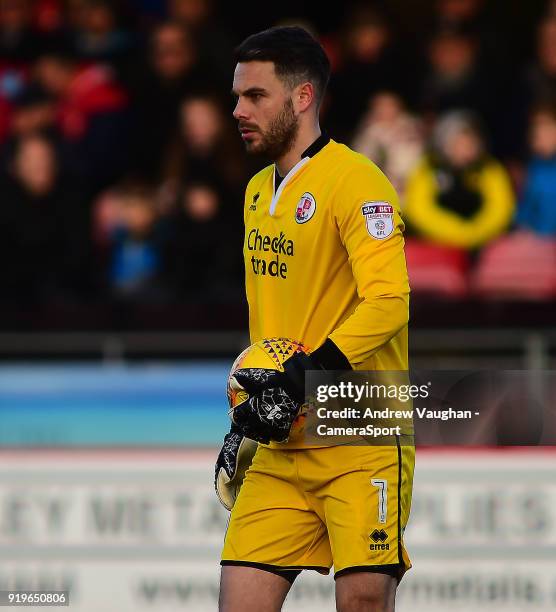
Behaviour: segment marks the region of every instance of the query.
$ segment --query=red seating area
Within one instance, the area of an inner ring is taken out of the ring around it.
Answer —
[[[413,239],[408,240],[406,246],[406,255],[411,288],[415,294],[431,294],[451,298],[475,297],[496,300],[550,300],[556,298],[556,239],[542,238],[527,232],[515,232],[496,241],[483,250],[472,267],[467,254],[460,250],[429,244]]]
[[[467,276],[469,265],[467,253],[459,249],[440,246],[423,242],[413,239],[408,239],[406,243],[406,257],[411,288],[412,292],[440,295],[456,298],[464,297],[468,292],[468,280]]]
[[[521,299],[544,300],[556,297],[556,239],[542,238],[527,232],[516,232],[498,240],[484,250],[472,275],[471,286],[474,293],[486,298],[495,299]]]

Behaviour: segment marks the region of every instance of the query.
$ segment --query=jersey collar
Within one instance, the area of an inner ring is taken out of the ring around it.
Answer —
[[[323,149],[330,141],[330,137],[323,131],[320,136],[301,154],[301,158],[307,157],[311,158]]]
[[[330,137],[323,132],[301,155],[301,159],[288,173],[284,178],[280,177],[277,172],[276,166],[274,166],[273,179],[273,191],[274,195],[271,202],[269,212],[271,216],[273,216],[280,196],[285,186],[291,179],[306,163],[326,146],[330,141]]]

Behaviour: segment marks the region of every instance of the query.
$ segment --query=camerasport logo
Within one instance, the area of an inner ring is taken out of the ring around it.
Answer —
[[[365,220],[368,233],[374,238],[380,240],[387,238],[392,234],[394,227],[394,210],[392,206],[386,202],[380,201],[375,202],[368,202],[364,203],[361,210]]]
[[[314,214],[316,210],[316,201],[314,197],[311,193],[307,192],[302,195],[300,200],[296,208],[295,215],[295,219],[298,224],[303,224],[310,220]]]

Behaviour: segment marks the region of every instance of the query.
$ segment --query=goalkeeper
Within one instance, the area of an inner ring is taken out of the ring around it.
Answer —
[[[408,312],[409,289],[403,247],[403,228],[397,196],[389,181],[371,161],[329,138],[319,127],[319,110],[329,78],[329,62],[321,46],[300,27],[276,27],[249,37],[238,47],[233,89],[237,102],[233,113],[248,153],[261,154],[273,162],[252,178],[246,189],[244,213],[245,232],[244,253],[251,343],[275,336],[298,340],[313,351],[308,355],[298,353],[285,362],[285,372],[270,372],[262,379],[246,370],[238,375],[250,398],[234,411],[234,422],[216,464],[216,483],[222,502],[233,507],[222,553],[220,610],[226,612],[279,611],[296,576],[306,568],[327,574],[333,565],[338,611],[394,611],[396,586],[410,564],[403,542],[403,532],[409,516],[415,449],[400,445],[308,447],[296,432],[295,419],[303,400],[306,370],[407,370]],[[252,453],[253,439],[259,443],[236,500],[235,494]]]

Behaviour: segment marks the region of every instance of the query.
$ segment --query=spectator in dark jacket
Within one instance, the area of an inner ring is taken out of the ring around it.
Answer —
[[[228,87],[229,76],[233,73],[234,65],[234,44],[231,38],[233,30],[222,22],[222,17],[219,12],[214,10],[214,0],[167,0],[170,18],[186,27],[191,33],[198,51],[200,62],[210,68],[211,78],[219,82],[219,87]]]
[[[199,62],[196,48],[188,31],[180,24],[168,22],[155,29],[151,38],[147,68],[139,75],[134,96],[134,132],[136,139],[133,147],[136,173],[153,182],[160,180],[166,155],[175,137],[179,122],[180,105],[184,96],[199,89],[205,83],[210,80],[210,71],[206,70]]]
[[[506,159],[514,157],[519,149],[519,136],[514,134],[515,128],[508,113],[507,107],[514,81],[508,81],[507,71],[489,63],[485,58],[479,33],[473,24],[455,23],[442,25],[434,32],[427,49],[428,66],[420,87],[421,92],[420,109],[431,122],[443,113],[464,108],[473,111],[488,128],[489,145],[496,156]]]
[[[3,60],[11,62],[29,62],[33,60],[40,48],[40,38],[37,32],[33,30],[31,21],[32,17],[32,4],[30,0],[10,0],[9,2],[4,0],[0,4],[0,56]]]
[[[80,18],[72,37],[73,45],[77,55],[82,60],[87,61],[107,63],[114,68],[119,78],[125,80],[130,67],[130,63],[133,59],[133,52],[136,40],[133,34],[125,28],[121,0],[83,0]]]
[[[0,294],[3,299],[20,299],[41,301],[62,296],[75,296],[88,288],[89,257],[88,238],[88,211],[81,195],[60,174],[55,149],[49,141],[40,136],[31,135],[22,138],[16,148],[10,173],[3,181],[0,205],[0,250],[3,264],[0,270]]]
[[[199,94],[186,97],[180,106],[179,113],[179,121],[175,140],[169,152],[165,169],[164,178],[167,191],[174,194],[174,202],[180,184],[194,183],[203,183],[218,193],[218,199],[223,198],[227,209],[234,209],[234,213],[240,219],[245,185],[249,178],[237,133],[237,129],[225,112],[219,99],[209,94]]]
[[[356,7],[348,18],[342,38],[341,62],[338,70],[331,80],[330,91],[332,101],[327,116],[332,127],[333,133],[342,139],[351,139],[355,127],[365,111],[368,99],[379,90],[387,89],[398,91],[412,77],[403,68],[402,56],[394,42],[392,31],[384,16],[369,7]]]
[[[225,203],[216,192],[205,184],[189,184],[183,190],[180,196],[177,210],[172,219],[172,225],[174,229],[173,240],[167,252],[168,271],[178,295],[191,301],[232,301],[241,299],[242,291],[242,266],[241,251],[237,241],[241,235],[237,228],[237,219],[231,219],[231,215],[224,208]]]
[[[421,109],[436,116],[445,112],[462,108],[470,109],[480,116],[482,120],[487,121],[499,110],[499,101],[493,75],[484,72],[480,60],[480,47],[474,31],[462,26],[443,26],[436,31],[430,41],[428,51],[428,70],[422,83],[421,94]]]

